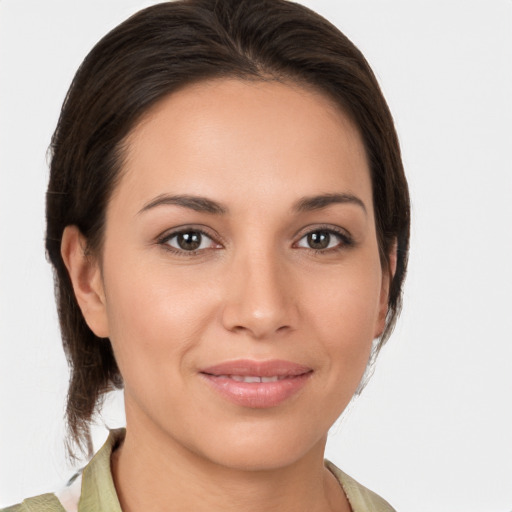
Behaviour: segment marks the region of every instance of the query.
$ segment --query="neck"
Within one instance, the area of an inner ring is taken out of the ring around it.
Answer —
[[[125,441],[112,455],[112,471],[116,488],[123,512],[133,512],[141,510],[158,510],[165,511],[180,510],[236,512],[255,512],[268,511],[349,512],[350,508],[343,492],[335,477],[323,466],[324,438],[299,460],[278,468],[254,470],[226,467],[206,459],[176,442],[167,434],[161,431],[148,431],[139,422],[132,425],[129,421]]]

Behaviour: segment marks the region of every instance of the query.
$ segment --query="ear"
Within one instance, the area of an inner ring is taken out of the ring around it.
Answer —
[[[392,245],[388,258],[389,263],[387,268],[382,268],[382,280],[380,297],[379,302],[379,311],[378,320],[376,324],[376,329],[374,337],[377,338],[381,336],[385,328],[388,310],[390,286],[396,271],[397,261],[397,241],[395,240]]]
[[[64,230],[61,245],[61,254],[69,274],[77,301],[88,326],[98,337],[109,337],[105,295],[100,267],[97,259],[85,254],[86,242],[84,237],[76,226],[67,226]]]

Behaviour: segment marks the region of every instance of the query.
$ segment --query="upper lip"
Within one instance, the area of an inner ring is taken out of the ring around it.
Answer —
[[[253,360],[238,360],[228,361],[199,370],[202,373],[216,376],[225,375],[251,376],[268,377],[276,376],[281,377],[290,377],[302,375],[311,372],[311,368],[300,364],[284,360],[279,360],[274,360],[259,361]]]

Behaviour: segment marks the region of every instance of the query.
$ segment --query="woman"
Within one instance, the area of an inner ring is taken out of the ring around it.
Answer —
[[[338,511],[391,510],[391,506],[323,459],[327,431],[362,385],[366,369],[390,333],[400,307],[401,288],[406,269],[409,231],[409,199],[392,118],[373,75],[361,53],[333,26],[305,8],[286,1],[230,1],[194,0],[159,4],[138,13],[103,38],[84,61],[71,86],[52,142],[51,174],[47,197],[47,252],[54,267],[62,335],[71,370],[67,415],[73,441],[90,451],[89,422],[104,393],[115,387],[124,387],[127,429],[114,432],[64,496],[47,495],[25,501],[13,510],[113,510],[285,510]]]

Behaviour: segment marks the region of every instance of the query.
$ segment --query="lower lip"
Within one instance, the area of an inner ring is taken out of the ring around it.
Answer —
[[[270,382],[249,383],[236,381],[227,377],[220,377],[208,374],[201,374],[210,385],[225,398],[237,405],[250,408],[271,408],[279,405],[300,391],[306,384],[312,372],[299,375],[287,377],[281,380]]]

